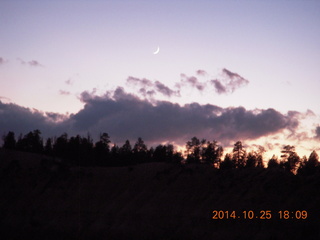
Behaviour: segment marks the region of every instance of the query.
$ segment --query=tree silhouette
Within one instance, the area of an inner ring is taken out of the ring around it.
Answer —
[[[45,145],[44,149],[44,153],[48,155],[52,155],[53,153],[53,149],[52,138],[48,138]]]
[[[15,149],[16,147],[16,143],[15,136],[14,132],[11,131],[10,130],[6,136],[3,136],[3,142],[4,140],[3,148],[8,149]]]
[[[241,141],[237,141],[234,145],[233,152],[233,159],[232,159],[236,168],[241,168],[245,166],[246,160],[246,151],[244,149]]]
[[[95,143],[94,152],[96,161],[99,166],[103,166],[107,165],[108,157],[110,150],[110,145],[109,147],[110,142],[110,138],[108,134],[106,133],[102,133],[104,134],[100,134],[99,141]]]
[[[274,154],[272,157],[268,162],[268,169],[275,169],[280,168],[280,165],[278,159]]]
[[[121,148],[120,146],[119,153],[120,157],[119,158],[119,164],[122,165],[126,165],[131,164],[133,163],[132,156],[133,158],[132,148],[129,140],[126,140],[123,146]]]
[[[232,161],[232,157],[228,152],[225,156],[224,161],[221,162],[220,169],[222,169],[222,170],[235,168],[235,164],[233,160]]]
[[[53,150],[55,155],[59,157],[65,158],[67,157],[68,145],[68,135],[67,133],[63,133],[60,137],[56,138],[55,141],[53,145]]]
[[[245,166],[246,168],[250,168],[255,167],[264,168],[263,159],[263,154],[265,151],[265,149],[264,148],[260,146],[258,151],[251,151],[247,156],[246,164]]]
[[[186,143],[187,155],[187,162],[190,163],[200,163],[201,146],[205,143],[206,140],[204,138],[200,143],[200,141],[197,137],[193,137],[191,140]]]
[[[20,134],[17,142],[15,139],[15,132],[9,131],[3,138],[3,149],[13,149],[44,154],[60,158],[69,164],[85,166],[123,166],[141,163],[150,162],[180,163],[185,159],[180,151],[175,151],[172,144],[163,145],[161,144],[154,148],[148,148],[140,136],[132,148],[129,140],[125,141],[124,145],[120,147],[115,144],[110,148],[110,136],[106,133],[100,134],[99,139],[94,145],[89,133],[86,138],[79,135],[68,138],[67,133],[63,133],[61,136],[47,139],[44,147],[40,130],[37,129],[24,135]],[[204,139],[200,140],[194,136],[191,140],[186,142],[186,151],[187,157],[185,163],[208,163],[216,168],[224,169],[241,168],[245,167],[250,168],[264,167],[263,162],[263,154],[266,150],[260,146],[257,151],[252,151],[247,154],[243,146],[241,141],[237,141],[234,145],[232,153],[227,153],[222,161],[223,148],[217,144],[217,141],[207,141]],[[281,169],[296,174],[308,175],[314,174],[320,170],[319,156],[314,150],[307,160],[306,156],[300,158],[296,152],[294,146],[284,145],[282,150],[281,161],[274,155],[268,162],[267,169]]]
[[[313,150],[308,159],[307,164],[311,167],[318,167],[319,165],[319,157],[315,150]]]
[[[31,131],[22,138],[21,135],[19,138],[17,144],[17,149],[23,151],[38,153],[41,153],[43,150],[43,142],[41,136],[40,137],[41,133],[40,130],[37,129],[32,132]]]
[[[318,169],[320,164],[319,163],[319,157],[315,150],[313,150],[308,159],[305,158],[303,166],[300,170],[301,173],[303,174],[310,175],[315,174]]]
[[[217,168],[219,168],[221,162],[221,158],[223,153],[223,148],[217,144],[217,140],[216,142],[215,140],[211,142],[209,141],[208,140],[205,147],[203,147],[202,154],[202,158],[203,162],[209,163],[213,165]]]
[[[281,150],[282,156],[281,154],[282,159],[280,163],[280,167],[284,168],[286,170],[295,174],[296,174],[298,169],[300,166],[300,158],[296,152],[295,153],[295,148],[294,146],[286,145],[283,148],[282,152]]]
[[[135,163],[139,163],[146,162],[147,158],[147,147],[141,137],[140,136],[134,146],[133,151],[133,155],[134,161]]]

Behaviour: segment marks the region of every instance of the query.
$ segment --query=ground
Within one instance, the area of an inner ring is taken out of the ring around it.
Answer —
[[[3,239],[24,239],[28,237],[36,239],[235,239],[320,239],[320,217],[320,175],[297,176],[281,171],[273,171],[265,169],[235,169],[220,171],[208,165],[175,165],[163,163],[147,163],[139,165],[123,167],[108,167],[104,168],[69,166],[58,160],[35,154],[0,150],[0,226]],[[278,211],[306,210],[308,214],[307,219],[291,219],[296,216],[292,213],[289,219],[279,219]],[[251,210],[260,218],[260,211],[271,211],[272,215],[271,219],[244,219],[243,212]],[[237,218],[212,219],[214,210],[236,211]]]

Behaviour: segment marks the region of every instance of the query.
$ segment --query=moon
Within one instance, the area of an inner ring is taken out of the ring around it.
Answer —
[[[159,53],[160,49],[159,45],[157,49],[155,52],[152,53],[155,55]]]

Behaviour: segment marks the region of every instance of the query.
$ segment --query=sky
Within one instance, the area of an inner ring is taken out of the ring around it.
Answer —
[[[240,139],[247,147],[264,146],[267,151],[279,153],[279,149],[284,145],[294,145],[301,154],[309,154],[313,150],[320,150],[320,113],[319,102],[320,76],[320,1],[314,1],[151,1],[94,1],[2,0],[0,6],[0,135],[10,131],[24,134],[39,127],[44,137],[58,136],[65,132],[70,135],[91,133],[95,139],[102,132],[108,132],[113,142],[121,146],[127,138],[133,142],[141,136],[149,146],[161,143],[171,143],[182,146],[193,136],[218,141],[227,148]]]

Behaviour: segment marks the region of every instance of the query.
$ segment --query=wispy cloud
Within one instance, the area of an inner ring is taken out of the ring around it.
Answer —
[[[2,65],[8,62],[8,60],[3,59],[5,58],[0,57],[0,65]]]
[[[195,88],[200,91],[202,91],[204,90],[206,86],[206,82],[200,82],[197,77],[192,76],[188,77],[188,76],[184,74],[180,74],[181,79],[181,83],[183,83],[179,86],[189,85]]]
[[[32,67],[44,67],[43,65],[39,63],[40,62],[36,60],[26,61],[25,61],[20,58],[16,59],[23,65],[28,65]]]
[[[69,85],[73,85],[74,81],[70,78],[69,79],[65,81],[65,84]]]
[[[139,87],[139,93],[143,95],[144,97],[149,96],[147,97],[152,97],[156,94],[159,93],[167,97],[176,96],[180,97],[180,93],[179,90],[174,90],[170,88],[164,84],[159,81],[153,81],[143,78],[142,79],[130,76],[127,79],[127,84],[129,84],[134,85]]]
[[[212,83],[216,92],[219,94],[222,94],[227,92],[227,90],[226,86],[223,85],[219,80],[215,79],[216,80],[211,80]]]
[[[188,86],[192,87],[202,93],[205,90],[212,90],[212,86],[214,91],[218,94],[227,94],[232,93],[236,90],[242,87],[248,85],[249,81],[238,74],[230,71],[224,68],[221,74],[222,78],[217,77],[212,80],[205,80],[208,76],[207,72],[203,70],[195,71],[198,77],[192,76],[188,76],[185,74],[180,74],[181,78],[180,82],[175,84],[178,88],[182,88]]]
[[[68,91],[63,90],[59,90],[59,94],[62,95],[69,95],[72,94]]]
[[[196,74],[202,76],[206,76],[207,74],[207,72],[203,70],[198,70],[197,69]]]
[[[238,74],[230,71],[224,68],[222,71],[225,76],[227,77],[226,81],[226,85],[228,89],[229,89],[233,92],[236,89],[246,85],[250,82],[249,81]]]

